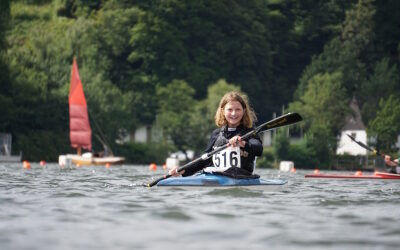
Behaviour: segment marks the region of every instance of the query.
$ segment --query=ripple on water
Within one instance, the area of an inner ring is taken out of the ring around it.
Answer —
[[[227,197],[225,196],[232,197],[263,197],[264,195],[262,191],[257,191],[244,188],[236,187],[232,188],[216,188],[208,192],[207,194],[211,196],[222,196]]]
[[[231,219],[237,217],[237,216],[231,213],[217,213],[205,212],[207,213],[203,213],[205,214],[216,218],[223,219]]]
[[[79,192],[56,192],[51,194],[47,197],[52,198],[73,198],[88,197],[85,193]]]
[[[157,210],[153,212],[153,216],[158,217],[162,219],[165,219],[177,221],[188,221],[192,220],[192,217],[187,214],[179,209],[175,208],[167,208],[169,209],[161,210]]]

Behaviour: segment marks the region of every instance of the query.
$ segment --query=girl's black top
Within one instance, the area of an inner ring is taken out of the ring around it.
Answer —
[[[241,149],[241,168],[245,170],[251,175],[254,169],[254,161],[256,156],[261,156],[263,149],[262,142],[258,135],[250,137],[246,139],[245,147]],[[212,152],[214,146],[222,146],[220,145],[215,145],[218,138],[221,134],[228,140],[234,136],[238,135],[243,135],[252,130],[252,128],[245,128],[242,124],[236,128],[236,131],[228,131],[227,126],[222,127],[214,130],[211,135],[205,153]],[[193,165],[186,168],[182,176],[188,176],[192,175],[206,167],[212,166],[212,156],[206,160],[200,161]]]

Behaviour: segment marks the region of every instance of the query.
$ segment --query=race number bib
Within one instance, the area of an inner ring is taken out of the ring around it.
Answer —
[[[240,154],[240,148],[238,147],[229,147],[225,149],[215,154],[214,154],[212,158],[214,167],[210,167],[205,169],[206,172],[220,172],[224,171],[229,168],[234,167],[240,168],[241,167]]]

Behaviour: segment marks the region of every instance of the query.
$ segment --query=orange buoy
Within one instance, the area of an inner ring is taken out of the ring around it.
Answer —
[[[30,163],[29,162],[25,160],[24,162],[23,160],[23,168],[26,169],[30,169],[31,167]]]
[[[110,163],[106,163],[105,167],[108,168],[110,168]]]
[[[361,176],[362,174],[362,172],[360,171],[356,171],[355,174],[357,176]]]
[[[167,165],[164,163],[162,166],[162,167],[164,170],[167,169]]]
[[[319,174],[320,173],[319,169],[315,169],[314,172],[314,174]]]
[[[155,163],[151,163],[149,166],[149,169],[152,171],[156,171],[157,169],[157,165]]]
[[[45,166],[46,164],[47,163],[43,160],[42,160],[39,162],[40,166]]]
[[[297,170],[293,167],[290,171],[293,173],[297,172],[295,171]]]
[[[78,162],[76,165],[77,168],[81,167],[81,166]]]

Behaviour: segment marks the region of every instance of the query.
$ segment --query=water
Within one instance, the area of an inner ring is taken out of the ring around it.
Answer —
[[[39,249],[167,249],[361,249],[398,249],[400,242],[400,180],[365,180],[305,179],[304,174],[311,171],[299,171],[295,174],[259,169],[258,173],[264,178],[286,178],[290,182],[284,186],[257,190],[242,188],[145,188],[140,185],[162,175],[163,171],[150,172],[147,166],[126,165],[117,167],[87,167],[75,169],[61,169],[55,164],[47,164],[45,168],[33,163],[30,170],[24,170],[20,164],[0,164],[0,249],[34,250]]]

